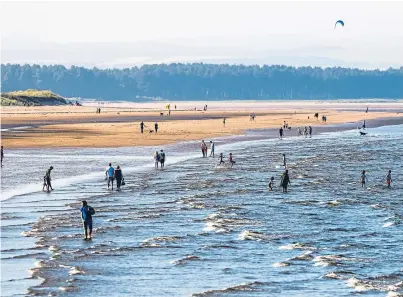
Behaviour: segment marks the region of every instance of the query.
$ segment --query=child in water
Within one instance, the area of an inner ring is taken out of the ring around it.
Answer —
[[[237,162],[233,161],[232,157],[232,153],[230,153],[229,156],[229,161],[231,164],[231,168],[233,165],[234,164]]]
[[[367,179],[365,170],[363,170],[361,176],[361,181],[362,187],[364,187],[366,183],[367,180],[368,182],[368,179]]]
[[[269,186],[269,190],[272,191],[273,189],[274,181],[274,177],[271,177],[270,179]]]
[[[223,160],[223,156],[224,158],[223,153],[220,153],[219,157],[219,161],[220,160],[218,165],[224,164],[225,162]]]
[[[45,191],[46,186],[47,188],[46,174],[43,178],[43,187],[42,191]]]

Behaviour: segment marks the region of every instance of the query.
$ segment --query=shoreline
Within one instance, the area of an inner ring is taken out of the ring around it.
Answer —
[[[285,120],[293,130],[284,132],[295,135],[297,127],[313,126],[314,134],[318,131],[323,131],[334,125],[339,126],[350,123],[354,127],[361,126],[365,119],[367,127],[372,127],[374,122],[381,121],[385,123],[403,123],[403,104],[399,104],[389,111],[374,111],[366,113],[365,109],[368,103],[361,103],[359,111],[350,110],[348,106],[342,104],[332,109],[323,109],[309,105],[302,109],[298,110],[296,105],[267,109],[253,105],[246,108],[238,106],[236,111],[228,110],[228,105],[221,105],[221,109],[205,111],[172,111],[171,116],[161,115],[156,111],[130,111],[123,107],[119,109],[106,109],[100,114],[96,114],[93,107],[80,107],[10,108],[1,114],[1,132],[2,144],[6,149],[19,148],[42,148],[129,147],[162,145],[213,138],[247,134],[251,131],[255,131],[273,129],[276,133]],[[146,126],[143,134],[140,133],[140,121],[144,121]],[[322,115],[326,115],[328,123],[322,123],[320,119]],[[256,116],[256,121],[251,121],[249,115],[253,112]],[[154,125],[157,121],[159,126],[158,133],[154,132]],[[314,119],[313,114],[319,110],[319,120]],[[226,118],[226,123],[224,127],[222,118]],[[383,105],[370,108],[383,108]]]

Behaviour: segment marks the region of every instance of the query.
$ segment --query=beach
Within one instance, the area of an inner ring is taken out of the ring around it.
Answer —
[[[216,158],[202,158],[198,140],[151,146],[87,148],[50,147],[7,149],[2,173],[1,230],[2,296],[111,296],[111,292],[117,292],[116,296],[174,297],[237,296],[309,296],[313,297],[350,296],[398,296],[403,293],[401,266],[402,210],[402,174],[403,124],[389,118],[368,121],[368,136],[360,137],[355,122],[319,126],[312,138],[299,137],[292,131],[282,141],[277,138],[276,130],[266,129],[246,130],[241,134],[215,138],[216,153],[224,152],[226,162],[231,151],[236,162],[232,169],[226,164],[218,167]],[[126,182],[121,192],[107,190],[104,178],[108,162],[121,166]],[[83,241],[82,224],[79,209],[84,199],[95,209],[93,240]],[[291,182],[287,195],[279,187],[283,153],[286,153]],[[151,153],[162,148],[167,153],[165,170],[155,170]],[[44,170],[52,165],[53,192],[41,192]],[[394,181],[391,189],[387,189],[384,178],[390,168]],[[367,169],[368,183],[362,188],[359,180],[362,169]],[[268,190],[269,177],[274,177],[275,184],[273,191]]]
[[[325,126],[348,123],[356,123],[357,127],[362,125],[364,120],[369,127],[372,120],[380,119],[403,118],[403,101],[379,102],[360,102],[348,101],[286,101],[260,102],[256,101],[226,102],[208,102],[208,111],[203,111],[204,102],[170,102],[171,112],[170,117],[166,108],[167,103],[160,102],[148,103],[89,103],[85,106],[25,107],[2,107],[1,121],[2,127],[2,144],[7,148],[90,147],[124,147],[162,145],[192,140],[199,140],[225,136],[243,134],[247,131],[257,129],[279,129],[285,120],[291,128],[310,126],[316,128]],[[140,124],[143,120],[145,125],[144,134],[140,134]],[[255,121],[250,120],[250,113],[256,114]],[[322,114],[327,117],[326,123],[322,123],[321,118]],[[154,123],[158,123],[158,134],[154,130]],[[314,112],[319,112],[319,120],[314,118]],[[101,108],[100,115],[95,112],[97,107]],[[225,127],[222,121],[226,118]],[[368,106],[369,112],[365,112]]]

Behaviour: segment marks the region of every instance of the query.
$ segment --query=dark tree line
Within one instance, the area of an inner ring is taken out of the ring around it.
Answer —
[[[193,63],[195,64],[173,64],[145,65],[139,68],[111,69],[86,68],[74,66],[67,68],[61,65],[40,66],[36,65],[1,64],[1,76],[2,92],[29,89],[51,90],[65,97],[77,97],[110,100],[136,100],[149,97],[182,100],[258,99],[322,99],[389,98],[403,98],[403,68],[383,70],[366,70],[336,67],[329,68],[311,67],[292,67],[279,65],[267,66],[256,66]]]

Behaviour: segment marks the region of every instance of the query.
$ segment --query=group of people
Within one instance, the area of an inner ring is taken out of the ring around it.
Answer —
[[[122,185],[125,185],[124,178],[122,172],[122,171],[119,165],[116,168],[112,167],[112,163],[109,163],[109,167],[106,169],[105,173],[106,177],[105,178],[107,182],[108,190],[111,188],[111,190],[113,190],[113,186],[115,179],[116,181],[116,185],[117,191],[120,191]]]
[[[306,138],[309,134],[310,137],[312,137],[312,128],[311,126],[307,127],[305,125],[303,132],[302,130],[299,126],[297,129],[297,136],[304,135]]]
[[[166,156],[164,151],[162,150],[159,151],[161,152],[155,151],[154,155],[155,169],[158,169],[160,164],[161,169],[164,168],[165,164]]]
[[[42,191],[45,191],[45,187],[47,192],[51,192],[49,191],[53,190],[51,183],[51,171],[53,170],[53,166],[50,166],[50,167],[46,172],[43,178],[43,186]]]
[[[368,180],[367,175],[366,177],[366,172],[364,169],[361,174],[360,180],[361,182],[361,186],[364,187],[365,187],[366,183]],[[387,174],[385,178],[386,182],[388,188],[392,187],[391,186],[392,181],[391,170],[388,170]]]
[[[231,152],[228,157],[228,161],[231,167],[236,163],[233,159],[233,156]],[[219,161],[218,165],[221,166],[219,165],[225,164],[224,157],[223,153],[220,153],[219,157]]]
[[[206,104],[205,106],[204,104],[203,111],[207,111],[208,105]]]
[[[97,114],[100,114],[101,112],[101,108],[97,108],[96,111]]]
[[[201,147],[203,158],[207,157],[208,153],[208,147],[204,140],[202,140],[201,145]],[[213,141],[210,141],[209,150],[210,148],[210,157],[213,157],[214,159],[214,155],[215,145]]]
[[[144,132],[144,128],[148,127],[144,124],[143,120],[140,124],[140,131],[143,135]],[[154,132],[157,133],[158,133],[159,126],[157,122],[154,125]],[[150,133],[153,132],[151,129]]]

